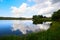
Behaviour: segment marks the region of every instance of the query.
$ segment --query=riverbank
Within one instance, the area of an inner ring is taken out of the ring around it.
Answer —
[[[33,33],[21,36],[13,36],[15,35],[11,36],[6,36],[0,37],[0,40],[60,40],[60,22],[57,22],[53,21],[51,26],[50,29],[49,29],[46,31],[39,32],[37,33]]]

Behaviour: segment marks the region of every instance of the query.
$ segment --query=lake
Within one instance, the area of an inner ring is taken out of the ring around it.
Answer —
[[[33,24],[33,21],[31,20],[0,20],[0,36],[11,35],[21,35],[33,32],[36,32],[44,30],[46,31],[47,30],[50,28],[50,23],[52,22],[44,22],[41,24]]]

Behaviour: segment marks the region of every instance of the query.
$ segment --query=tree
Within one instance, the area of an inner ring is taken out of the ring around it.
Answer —
[[[52,20],[55,21],[60,21],[60,10],[59,10],[55,12],[54,12],[52,16]]]
[[[33,18],[33,23],[35,24],[39,24],[43,22],[42,18],[44,17],[41,15],[34,15]]]
[[[39,18],[43,18],[43,16],[42,15],[38,15]]]

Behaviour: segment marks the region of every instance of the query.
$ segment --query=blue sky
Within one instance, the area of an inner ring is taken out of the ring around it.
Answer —
[[[33,15],[45,15],[45,16],[48,15],[51,16],[52,12],[56,11],[56,10],[60,9],[60,6],[59,6],[60,4],[59,3],[60,3],[60,1],[59,0],[57,1],[55,0],[48,1],[48,0],[45,1],[44,0],[0,0],[0,16],[6,16],[6,17],[9,16],[10,18],[12,16],[14,17],[14,16],[17,17],[17,16],[20,17],[20,16],[23,16],[23,17],[32,17]],[[46,10],[44,10],[45,8]],[[53,7],[56,6],[56,7]],[[44,13],[44,12],[46,12]],[[16,13],[14,14],[14,13]],[[18,15],[16,16],[16,15]],[[53,3],[54,3],[54,4]],[[23,7],[24,6],[24,7]],[[22,11],[21,10],[22,10]],[[12,12],[13,11],[13,12]],[[50,14],[51,13],[51,14]]]
[[[19,1],[15,0],[4,0],[0,1],[0,16],[8,16],[12,15],[11,12],[11,11],[10,7],[13,6],[19,7],[23,2],[27,2],[24,0],[17,0]]]

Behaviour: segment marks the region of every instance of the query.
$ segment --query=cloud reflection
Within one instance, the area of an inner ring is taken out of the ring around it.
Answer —
[[[46,30],[50,28],[50,23],[49,22],[45,22],[42,24],[38,24],[36,25],[32,23],[32,20],[13,20],[12,29],[12,31],[14,31],[18,30],[22,32],[24,34],[26,34],[32,32],[37,32],[41,30]]]

